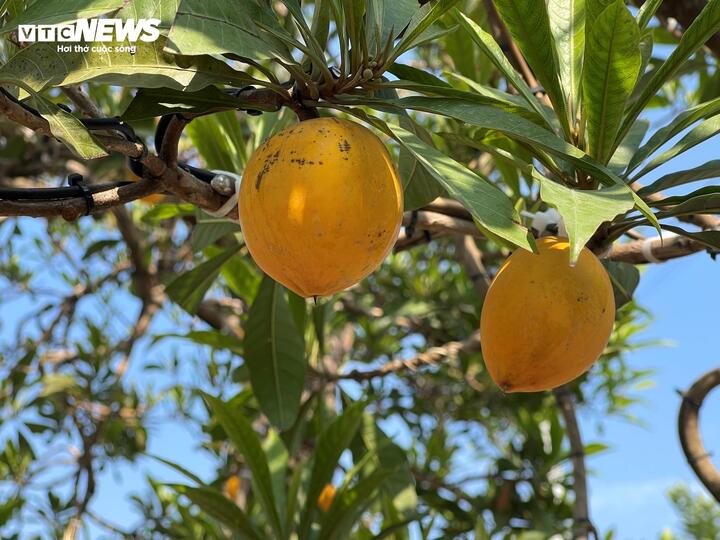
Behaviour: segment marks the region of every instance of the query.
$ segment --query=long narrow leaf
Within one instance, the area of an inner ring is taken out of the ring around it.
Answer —
[[[641,30],[645,29],[650,21],[654,16],[657,10],[660,6],[664,0],[645,0],[638,10],[637,17],[637,22],[638,26]]]
[[[616,0],[602,12],[592,25],[587,38],[583,76],[583,97],[587,120],[589,154],[603,163],[607,162],[611,156],[615,147],[615,141],[627,100],[637,80],[641,62],[640,44],[640,35],[635,20],[621,0]]]
[[[477,45],[515,89],[525,98],[527,102],[545,121],[548,128],[552,129],[553,122],[550,115],[539,101],[525,82],[506,58],[501,48],[492,37],[473,21],[458,10],[452,10],[453,17],[468,34],[474,43]]]
[[[561,87],[559,75],[559,64],[556,47],[550,27],[549,17],[545,0],[496,0],[495,4],[500,14],[526,59],[539,81],[543,86],[554,107],[567,137],[571,136],[564,93]]]
[[[645,144],[639,148],[628,165],[626,174],[630,173],[638,167],[643,161],[674,137],[698,121],[720,114],[720,97],[719,97],[690,108],[684,111],[673,119],[670,123],[657,130]]]
[[[167,285],[165,291],[167,295],[189,313],[194,313],[198,305],[219,274],[222,266],[226,262],[240,250],[242,244],[234,244],[219,254],[200,264],[191,270],[177,277]]]
[[[435,22],[458,2],[458,0],[437,0],[434,2],[427,3],[421,7],[405,29],[403,36],[392,51],[384,64],[389,67],[403,53],[415,45],[416,40]]]
[[[557,47],[560,78],[565,92],[568,108],[569,122],[573,122],[579,101],[580,85],[585,45],[585,0],[549,0],[548,7],[550,25]]]
[[[665,175],[649,185],[644,187],[638,191],[639,195],[643,196],[696,181],[714,178],[720,178],[720,160],[712,160],[692,169],[678,171]]]
[[[365,510],[372,504],[379,494],[379,488],[392,472],[380,469],[375,471],[367,477],[359,481],[355,486],[348,490],[339,492],[330,508],[323,517],[318,540],[343,540],[351,537],[352,528]]]
[[[255,395],[263,412],[267,415],[270,422],[280,430],[284,430],[292,426],[298,413],[304,384],[306,365],[305,358],[303,332],[295,323],[286,296],[285,288],[267,276],[263,280],[248,314],[245,343],[245,359],[250,375],[250,381]]]
[[[356,402],[348,407],[343,414],[331,422],[318,438],[314,455],[312,471],[307,491],[307,498],[301,524],[301,532],[306,530],[310,525],[311,518],[315,511],[317,501],[322,489],[331,479],[333,473],[337,467],[341,455],[348,447],[359,429],[365,404],[361,402]]]
[[[684,32],[680,42],[667,59],[655,73],[626,113],[624,121],[616,139],[616,144],[619,144],[638,116],[650,100],[660,89],[683,65],[689,57],[693,54],[714,34],[720,30],[720,0],[709,0],[704,9],[693,22]]]
[[[233,410],[221,400],[205,394],[206,400],[215,418],[223,428],[231,441],[242,455],[251,473],[252,483],[255,493],[264,511],[265,515],[277,538],[282,538],[284,534],[284,529],[274,503],[274,499],[271,476],[267,458],[261,446],[260,442],[249,421],[242,415]]]
[[[720,133],[720,114],[705,120],[691,130],[675,145],[652,160],[640,171],[632,179],[636,180],[672,159],[682,154]]]
[[[224,525],[243,537],[252,540],[261,540],[262,536],[257,530],[243,511],[233,502],[217,491],[212,489],[203,487],[199,488],[176,484],[171,484],[169,487],[186,496],[206,513],[216,519]]]
[[[663,225],[663,229],[667,230],[674,233],[697,242],[705,246],[715,252],[720,249],[720,231],[708,231],[690,232],[678,227],[667,225]]]

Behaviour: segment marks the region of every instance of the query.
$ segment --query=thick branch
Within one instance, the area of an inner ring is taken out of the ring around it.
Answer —
[[[96,213],[154,193],[169,191],[181,199],[207,210],[217,210],[226,200],[208,185],[178,167],[168,167],[157,155],[149,154],[143,155],[144,150],[143,145],[112,136],[96,136],[97,140],[108,149],[139,160],[144,166],[146,175],[143,181],[93,195]],[[68,220],[74,220],[85,214],[87,210],[85,199],[77,198],[49,201],[0,201],[0,215],[42,217],[60,216]],[[49,126],[46,120],[33,114],[4,95],[0,94],[0,113],[41,135],[52,136]]]
[[[683,400],[680,408],[678,420],[678,428],[681,445],[688,462],[697,476],[716,500],[720,503],[720,472],[713,464],[702,442],[699,425],[699,412],[705,398],[714,388],[720,387],[720,367],[705,374],[695,381],[689,389],[683,395]]]

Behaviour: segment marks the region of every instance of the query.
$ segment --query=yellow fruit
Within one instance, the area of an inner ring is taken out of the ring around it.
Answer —
[[[301,122],[274,135],[254,152],[245,168],[239,195],[239,215],[245,241],[252,257],[264,272],[301,296],[328,296],[357,283],[377,268],[394,244],[401,224],[403,203],[401,184],[390,156],[381,140],[368,129],[352,122],[335,118],[319,118]]]
[[[162,194],[158,193],[156,194],[152,194],[141,198],[140,200],[144,203],[151,205],[155,205],[161,203],[164,199],[166,197]]]
[[[569,382],[581,375],[597,360],[607,344],[613,327],[615,307],[612,285],[605,269],[593,253],[583,248],[575,267],[569,265],[569,243],[565,238],[545,237],[537,241],[539,253],[535,254],[520,249],[513,253],[503,265],[489,288],[482,310],[480,327],[482,351],[488,371],[497,385],[505,392],[528,392],[548,390]]]
[[[335,496],[336,492],[336,488],[331,484],[326,484],[320,494],[318,498],[317,504],[321,511],[326,512],[331,506]]]
[[[223,490],[225,495],[230,499],[234,501],[237,497],[240,487],[240,480],[238,476],[235,475],[231,476],[225,481]]]

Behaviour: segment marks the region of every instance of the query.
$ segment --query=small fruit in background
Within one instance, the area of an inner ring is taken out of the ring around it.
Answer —
[[[233,475],[228,478],[225,482],[223,488],[223,492],[227,498],[234,501],[236,500],[239,492],[240,486],[240,479],[237,475]]]
[[[140,201],[147,204],[152,205],[160,204],[164,201],[165,195],[158,193],[156,194],[152,194],[141,198]]]
[[[337,491],[335,487],[331,484],[326,484],[320,494],[317,502],[318,506],[322,512],[326,512],[331,506]]]
[[[614,324],[615,306],[612,285],[605,269],[593,253],[584,247],[574,267],[569,264],[570,250],[567,238],[545,237],[537,241],[538,255],[519,248],[506,260],[489,288],[482,309],[480,330],[482,351],[486,366],[493,380],[504,392],[530,392],[548,390],[569,382],[583,374],[598,359],[608,342]]]
[[[301,122],[274,135],[254,152],[245,169],[239,195],[239,215],[245,242],[254,260],[266,274],[301,296],[328,296],[354,285],[377,268],[394,244],[401,224],[403,205],[402,186],[390,155],[381,140],[367,128],[350,121],[334,118],[319,118]]]

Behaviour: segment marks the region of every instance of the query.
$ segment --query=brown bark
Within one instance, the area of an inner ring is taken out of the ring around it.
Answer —
[[[705,397],[715,388],[720,387],[720,367],[705,374],[695,381],[687,391],[681,394],[683,398],[678,417],[678,429],[681,445],[688,462],[697,476],[716,500],[720,503],[720,472],[711,461],[711,457],[705,448],[701,437],[699,423],[699,413]]]
[[[573,517],[574,523],[573,540],[587,540],[592,532],[597,537],[595,530],[590,520],[587,485],[587,477],[584,448],[575,410],[575,406],[571,392],[566,387],[560,387],[553,391],[556,401],[564,419],[567,434],[570,446],[570,457],[573,469],[575,500],[573,506]]]

